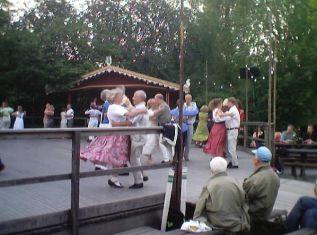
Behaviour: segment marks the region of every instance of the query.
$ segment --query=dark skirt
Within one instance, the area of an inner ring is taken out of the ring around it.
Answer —
[[[214,124],[209,135],[208,140],[203,150],[205,153],[210,154],[213,156],[219,156],[223,157],[224,155],[224,147],[226,139],[226,128],[224,123],[214,123]]]

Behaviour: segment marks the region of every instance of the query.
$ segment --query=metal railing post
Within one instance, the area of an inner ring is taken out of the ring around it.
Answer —
[[[73,133],[72,140],[72,159],[71,180],[71,219],[72,235],[78,235],[79,233],[79,183],[80,177],[79,179],[80,171],[80,132],[75,132]]]
[[[244,123],[243,128],[244,126],[243,133],[244,133],[243,136],[243,144],[244,148],[247,148],[248,132],[248,124],[246,123]]]

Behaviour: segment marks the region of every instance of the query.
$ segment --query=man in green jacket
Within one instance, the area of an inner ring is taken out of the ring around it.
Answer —
[[[225,159],[221,157],[214,157],[210,163],[212,176],[204,187],[200,196],[196,204],[194,215],[194,220],[203,222],[212,227],[221,228],[225,230],[225,234],[241,234],[246,231],[248,231],[250,227],[249,222],[248,207],[245,198],[245,193],[241,187],[233,178],[228,176],[226,172],[227,168],[227,163]]]
[[[251,232],[255,229],[263,230],[263,226],[260,226],[267,220],[271,213],[279,190],[280,182],[279,178],[275,172],[271,169],[270,162],[272,158],[272,153],[268,148],[264,146],[252,151],[255,154],[252,160],[255,167],[254,173],[244,180],[243,184],[243,188],[246,194],[248,200],[249,206],[249,213],[251,221]],[[254,231],[252,234],[256,234]]]

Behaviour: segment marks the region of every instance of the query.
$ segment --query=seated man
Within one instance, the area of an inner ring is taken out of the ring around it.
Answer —
[[[286,131],[282,132],[281,138],[281,142],[288,143],[294,143],[296,141],[296,137],[297,137],[295,132],[294,130],[294,126],[290,124],[289,124]]]
[[[299,227],[302,228],[311,228],[317,230],[317,198],[307,197],[301,197],[297,202],[290,213],[289,213],[288,217],[286,221],[286,226],[289,232],[291,232],[299,229]],[[314,190],[314,192],[316,196],[317,197],[317,181],[316,179],[316,184]]]
[[[210,163],[210,165],[212,176],[209,180],[206,186],[204,186],[201,194],[197,202],[194,214],[194,220],[203,222],[212,227],[223,228],[226,232],[226,234],[239,234],[242,232],[248,231],[250,227],[249,224],[248,207],[245,198],[245,194],[240,186],[233,178],[228,176],[226,172],[227,168],[227,163],[225,159],[221,157],[214,157]]]
[[[246,194],[248,200],[249,206],[249,212],[251,223],[251,234],[261,234],[258,232],[254,232],[258,230],[256,229],[262,230],[261,226],[262,222],[267,220],[272,211],[278,192],[280,184],[280,181],[278,177],[271,167],[270,162],[272,158],[272,153],[268,148],[264,146],[252,151],[255,155],[252,160],[255,167],[255,170],[253,174],[244,180],[243,184],[243,188]]]
[[[314,131],[314,126],[310,124],[310,125],[307,126],[307,130],[303,135],[303,140],[305,144],[312,144],[317,143],[317,132]]]

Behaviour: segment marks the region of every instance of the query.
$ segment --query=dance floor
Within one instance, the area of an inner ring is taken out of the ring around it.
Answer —
[[[71,141],[64,139],[60,140],[52,139],[25,139],[21,140],[0,140],[0,155],[7,168],[0,173],[0,181],[2,180],[58,174],[63,173],[70,173],[71,163]],[[65,210],[70,209],[70,181],[55,182],[0,188],[0,221],[5,221]],[[128,176],[120,176],[120,181],[124,184],[125,188],[121,189],[115,189],[111,188],[106,184],[107,180],[107,176],[81,179],[80,184],[80,207],[84,207],[142,197],[155,194],[164,193],[166,187],[168,168],[146,172],[149,177],[149,181],[145,182],[144,188],[136,190],[132,190],[127,187],[133,183],[132,175]],[[209,157],[203,153],[201,149],[193,147],[190,153],[190,162],[187,163],[188,170],[187,201],[195,202],[199,196],[202,187],[210,176],[209,165]],[[313,183],[309,182],[294,180],[288,177],[281,178],[281,186],[275,208],[290,210],[298,198],[303,195],[308,195],[313,196]],[[227,172],[240,182],[252,172],[253,168],[250,155],[239,151],[238,153],[240,164],[239,169],[231,169]],[[94,170],[94,167],[90,162],[81,162],[81,172]],[[154,159],[155,162],[161,162],[162,159]],[[86,145],[84,140],[81,145]]]

